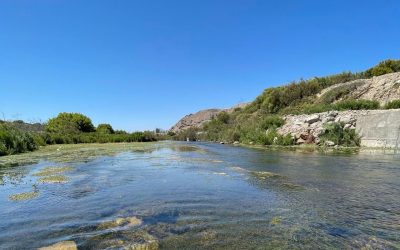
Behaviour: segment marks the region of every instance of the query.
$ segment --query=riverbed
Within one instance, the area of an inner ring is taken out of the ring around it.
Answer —
[[[14,156],[0,157],[0,209],[0,249],[32,249],[59,244],[67,244],[83,249],[189,249],[358,249],[364,247],[375,249],[400,249],[400,156],[395,154],[373,153],[330,153],[245,148],[237,146],[206,143],[159,142],[151,143],[76,145],[56,145],[31,153]]]

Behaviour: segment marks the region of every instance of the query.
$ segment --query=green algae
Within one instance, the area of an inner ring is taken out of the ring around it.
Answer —
[[[50,175],[52,176],[47,176],[43,177],[38,180],[41,183],[45,183],[49,184],[58,183],[66,183],[68,182],[68,178],[66,176],[60,175]]]
[[[282,221],[280,217],[276,216],[272,218],[270,224],[274,226],[279,225],[280,225]]]
[[[58,167],[54,167],[50,166],[51,167],[47,167],[31,175],[41,177],[43,177],[58,174],[65,172],[72,171],[73,169],[73,167],[69,166]]]
[[[122,152],[150,152],[156,148],[157,144],[153,142],[139,143],[110,143],[100,144],[96,143],[92,144],[74,144],[52,145],[41,147],[35,151],[21,154],[4,156],[0,157],[0,167],[17,166],[22,165],[35,164],[41,160],[50,161],[58,163],[64,163],[84,161],[88,161],[96,158],[100,156],[112,156]]]
[[[37,191],[33,191],[31,192],[27,192],[11,195],[9,196],[9,200],[14,201],[18,201],[29,200],[35,198],[39,195],[39,192]]]

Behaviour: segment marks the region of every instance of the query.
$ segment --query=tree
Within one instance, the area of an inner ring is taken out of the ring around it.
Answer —
[[[110,134],[114,134],[114,131],[111,125],[109,124],[99,124],[97,127],[96,131],[99,133]]]
[[[48,132],[61,133],[72,133],[87,132],[91,132],[96,131],[92,123],[91,119],[84,115],[79,113],[69,113],[63,112],[58,114],[58,116],[50,119],[47,124],[46,129]]]

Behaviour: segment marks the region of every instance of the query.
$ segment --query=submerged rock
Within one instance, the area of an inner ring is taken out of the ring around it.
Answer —
[[[89,248],[98,249],[115,249],[138,250],[156,250],[160,247],[157,239],[145,231],[140,230],[133,232],[128,231],[112,233],[107,234],[98,236],[92,239],[94,244]]]
[[[104,222],[99,225],[98,224],[98,229],[102,229],[101,230],[105,229],[109,229],[117,227],[123,227],[127,226],[129,227],[138,226],[142,224],[142,220],[138,218],[135,216],[132,217],[121,218],[117,218],[115,221],[110,221]]]
[[[26,192],[12,195],[9,196],[9,200],[14,201],[19,201],[32,199],[38,196],[40,192],[34,191],[30,192]]]
[[[76,243],[73,241],[64,241],[45,247],[38,248],[38,250],[76,250],[78,249]]]

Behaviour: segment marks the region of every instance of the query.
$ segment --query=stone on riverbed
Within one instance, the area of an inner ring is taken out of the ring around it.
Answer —
[[[99,225],[98,224],[98,229],[109,229],[117,227],[122,227],[127,226],[129,227],[138,226],[142,224],[142,220],[138,218],[135,216],[131,217],[121,218],[117,218],[115,221],[110,221],[104,222]]]
[[[38,250],[76,250],[78,249],[76,243],[73,241],[64,241],[45,247],[38,248]]]
[[[140,230],[135,232],[127,231],[114,232],[103,235],[99,235],[92,239],[94,244],[91,248],[98,249],[115,249],[138,250],[156,250],[160,247],[158,241],[156,238],[145,231]]]

